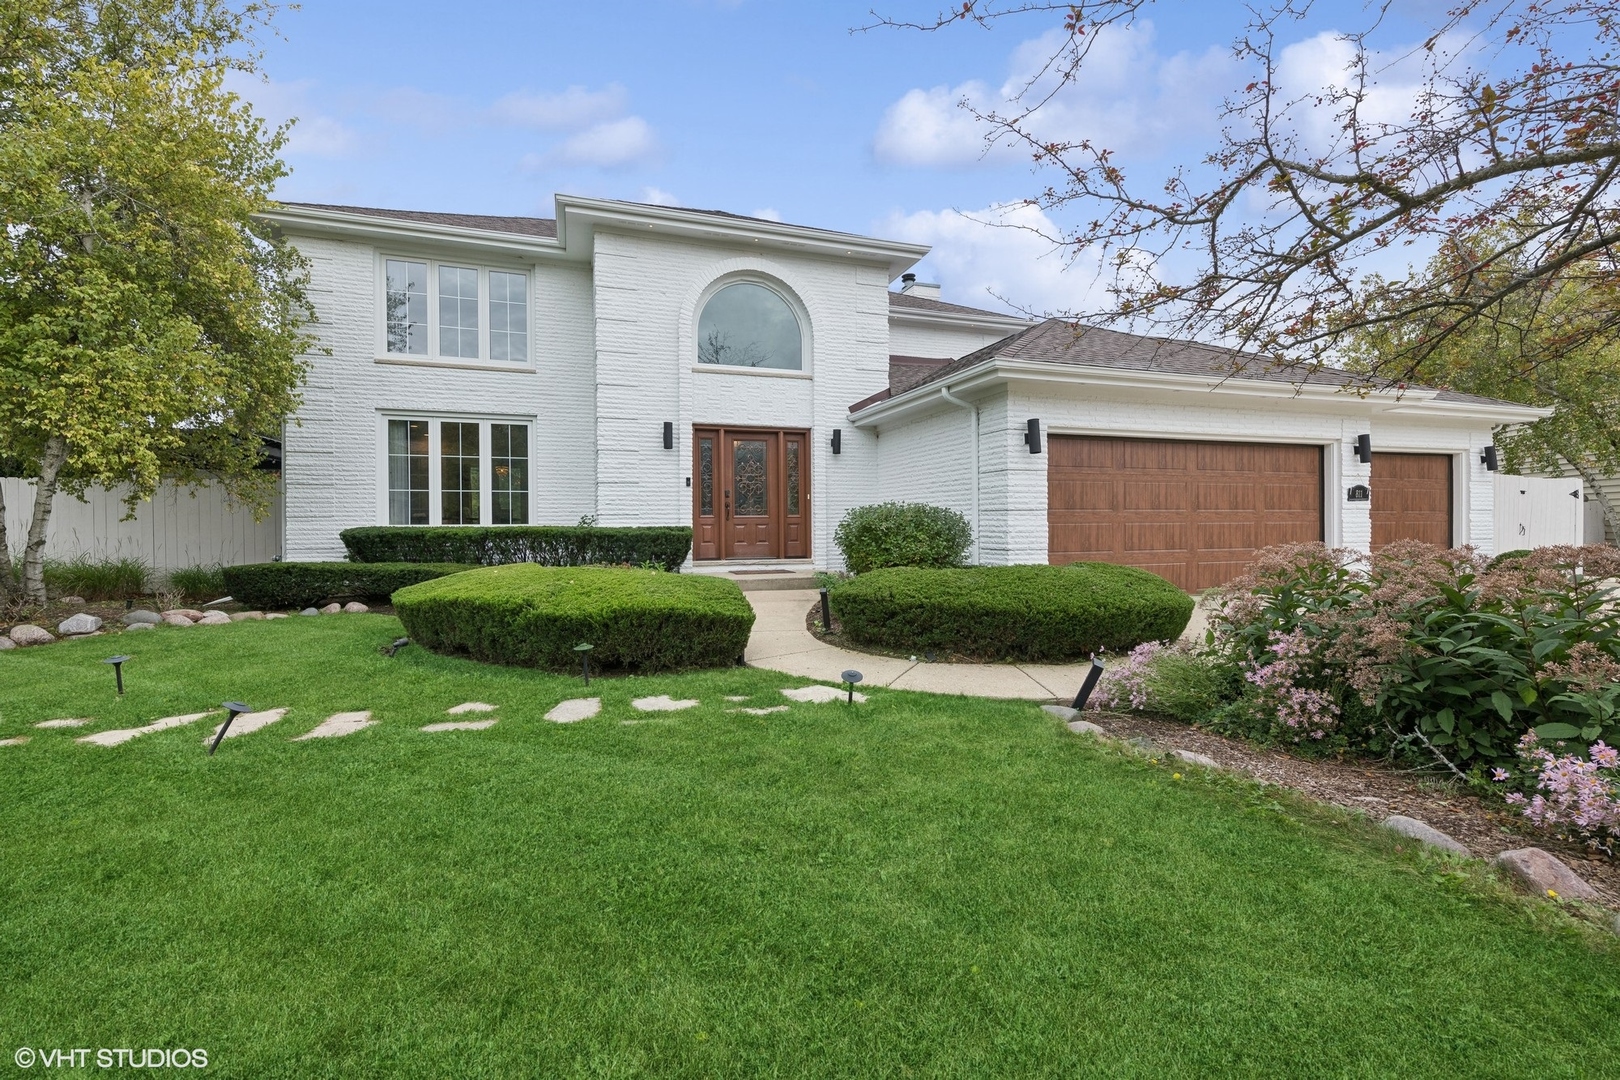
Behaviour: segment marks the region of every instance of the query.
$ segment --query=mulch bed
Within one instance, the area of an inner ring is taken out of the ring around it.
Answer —
[[[1316,800],[1363,812],[1376,821],[1394,814],[1417,818],[1459,840],[1477,857],[1489,859],[1505,850],[1534,846],[1555,854],[1603,894],[1608,906],[1620,908],[1620,864],[1534,829],[1506,807],[1489,803],[1441,774],[1400,770],[1385,762],[1348,756],[1309,760],[1173,722],[1134,715],[1088,710],[1084,717],[1104,728],[1112,736],[1124,739],[1141,738],[1164,750],[1181,749],[1204,754],[1259,781],[1296,791]]]

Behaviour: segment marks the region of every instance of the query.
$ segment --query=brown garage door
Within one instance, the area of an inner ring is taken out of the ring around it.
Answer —
[[[1277,543],[1319,541],[1322,537],[1322,450],[1315,446],[1198,442],[1056,435],[1049,438],[1048,488],[1049,560],[1054,565],[1083,560],[1107,561],[1140,567],[1161,574],[1182,588],[1196,591],[1219,585],[1240,574],[1256,549]]]
[[[1452,456],[1443,454],[1410,454],[1373,452],[1371,467],[1371,499],[1372,546],[1375,550],[1397,540],[1406,539],[1420,540],[1444,548],[1451,548],[1453,540],[1452,503]]]

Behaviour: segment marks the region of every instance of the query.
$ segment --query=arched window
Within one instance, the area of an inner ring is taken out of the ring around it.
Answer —
[[[774,291],[759,284],[740,282],[723,287],[711,297],[704,307],[698,322],[698,359],[701,364],[735,366],[760,369],[803,370],[802,336],[798,320],[786,301]]]

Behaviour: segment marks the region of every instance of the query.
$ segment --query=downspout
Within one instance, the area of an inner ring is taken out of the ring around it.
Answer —
[[[952,395],[950,388],[946,385],[941,387],[941,397],[945,402],[969,410],[972,432],[971,438],[972,454],[971,479],[971,515],[973,534],[973,562],[976,566],[981,562],[979,497],[980,485],[979,411],[977,406]]]

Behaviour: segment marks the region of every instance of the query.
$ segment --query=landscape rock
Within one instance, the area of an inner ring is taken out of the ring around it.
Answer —
[[[1069,731],[1076,734],[1089,735],[1099,738],[1108,738],[1106,730],[1093,722],[1082,720],[1073,720],[1065,725]]]
[[[313,607],[303,609],[298,613],[302,616],[316,616],[322,613],[319,610]]]
[[[362,603],[356,602],[349,602],[343,606],[342,610],[346,613],[368,613],[370,610],[368,606]]]
[[[848,692],[841,688],[817,684],[800,688],[783,688],[780,693],[792,700],[809,703],[819,703],[848,700]],[[864,702],[868,699],[859,691],[853,694],[854,702]]]
[[[0,651],[4,651],[10,649],[15,649],[19,646],[8,636],[4,635],[0,635]]]
[[[155,625],[150,623],[136,623],[126,627],[126,632],[143,631],[150,631],[155,629]]]
[[[178,608],[180,609],[171,609],[161,612],[161,616],[179,615],[184,617],[193,622],[203,617],[204,613],[202,610]]]
[[[301,741],[310,739],[342,737],[359,731],[376,723],[370,711],[360,711],[335,714],[307,733],[291,741]]]
[[[1042,711],[1066,723],[1075,719],[1078,715],[1078,711],[1065,705],[1049,704],[1041,707]]]
[[[201,618],[196,621],[195,625],[202,626],[209,626],[226,625],[230,624],[232,620],[226,613],[219,611],[210,611]]]
[[[1181,749],[1171,749],[1167,756],[1177,759],[1184,763],[1210,769],[1221,769],[1219,762],[1207,755],[1192,751]]]
[[[342,606],[334,602],[327,605],[319,609],[319,614],[331,614],[340,613],[342,610]]]
[[[265,614],[265,620],[272,620],[288,618],[290,616],[285,613],[274,612]]]
[[[133,626],[141,624],[156,625],[162,623],[162,615],[146,609],[136,609],[125,613],[119,620],[127,626]]]
[[[424,732],[437,732],[457,730],[484,730],[493,726],[498,722],[493,719],[480,721],[442,722],[425,725],[419,729]]]
[[[1149,738],[1141,736],[1127,738],[1126,744],[1139,752],[1152,756],[1156,756],[1163,753],[1162,749]]]
[[[241,621],[261,621],[265,619],[265,614],[261,611],[247,611],[243,612],[230,613],[229,617],[230,621],[236,622]]]
[[[696,707],[700,701],[693,699],[674,700],[667,695],[656,696],[633,699],[631,705],[639,711],[648,712],[678,711]]]
[[[43,628],[32,624],[20,624],[10,629],[9,638],[18,646],[29,646],[46,644],[56,641],[55,637]]]
[[[1501,852],[1493,861],[1495,865],[1515,878],[1523,885],[1538,895],[1546,896],[1551,892],[1561,899],[1597,900],[1599,895],[1595,889],[1578,876],[1566,865],[1554,856],[1542,849],[1532,847]]]
[[[65,606],[72,606],[76,605],[81,606],[87,603],[85,599],[76,595],[69,595],[71,596],[61,597],[58,602]]]
[[[101,629],[104,621],[100,618],[90,614],[81,612],[72,616],[58,624],[58,632],[63,635],[78,635],[89,634]]]
[[[467,713],[493,712],[499,707],[488,703],[474,701],[456,705],[446,710],[449,715],[459,715]]]
[[[600,712],[601,702],[597,697],[564,700],[545,714],[545,719],[558,723],[570,723],[592,718]]]
[[[179,627],[189,627],[194,625],[192,620],[184,615],[176,613],[172,613],[164,615],[162,620],[164,624]]]
[[[1468,849],[1452,837],[1420,820],[1401,815],[1392,815],[1382,822],[1383,827],[1426,845],[1440,849],[1465,858],[1470,856]]]

